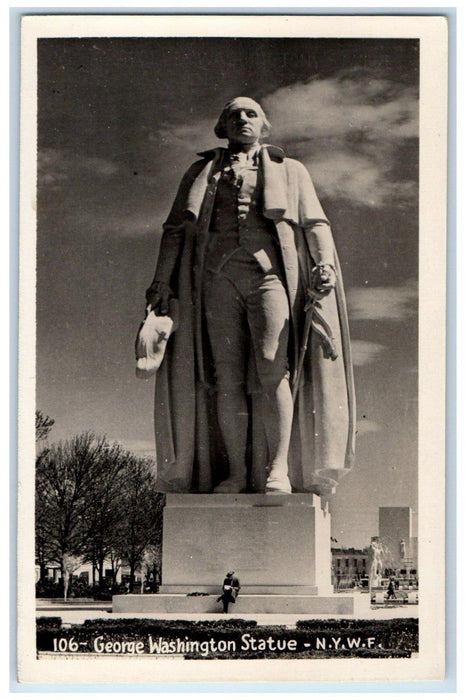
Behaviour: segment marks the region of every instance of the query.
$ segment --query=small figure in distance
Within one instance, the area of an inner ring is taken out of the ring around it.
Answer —
[[[394,581],[392,577],[390,579],[387,592],[387,601],[391,599],[396,599],[395,589],[394,585]]]

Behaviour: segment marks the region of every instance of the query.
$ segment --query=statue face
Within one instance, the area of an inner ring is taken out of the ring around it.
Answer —
[[[235,101],[230,107],[226,116],[226,131],[229,142],[244,145],[249,145],[257,142],[261,134],[263,126],[263,119],[258,110],[256,103],[252,100],[245,99]]]

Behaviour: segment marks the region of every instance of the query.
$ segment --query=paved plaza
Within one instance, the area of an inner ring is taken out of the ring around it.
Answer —
[[[121,613],[115,614],[111,612],[111,603],[80,603],[76,601],[71,601],[65,605],[61,602],[53,603],[37,600],[37,617],[48,616],[57,616],[62,618],[62,622],[66,624],[79,624],[89,619],[113,619],[117,618],[136,619],[158,619],[211,620],[240,617],[245,620],[255,620],[259,624],[277,624],[294,626],[298,620],[309,619],[336,619],[340,618],[369,619],[389,619],[419,616],[419,605],[415,605],[396,603],[387,603],[383,605],[370,605],[370,594],[354,590],[354,615],[343,614],[315,614],[310,615],[300,614],[236,614],[232,604],[228,615],[212,613]],[[350,594],[345,590],[344,595]]]

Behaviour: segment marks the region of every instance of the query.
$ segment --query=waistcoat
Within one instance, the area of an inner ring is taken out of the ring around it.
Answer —
[[[280,257],[275,229],[272,223],[262,215],[262,187],[257,166],[242,167],[237,173],[232,167],[226,167],[219,178],[210,225],[210,237],[206,261],[207,268],[217,273],[240,249],[252,255],[265,273],[280,269]]]

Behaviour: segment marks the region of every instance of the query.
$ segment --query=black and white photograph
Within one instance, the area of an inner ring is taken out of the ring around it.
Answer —
[[[444,395],[447,23],[443,17],[65,16],[23,18],[22,40],[19,411],[18,680],[48,683],[226,681],[442,680],[444,671]]]

